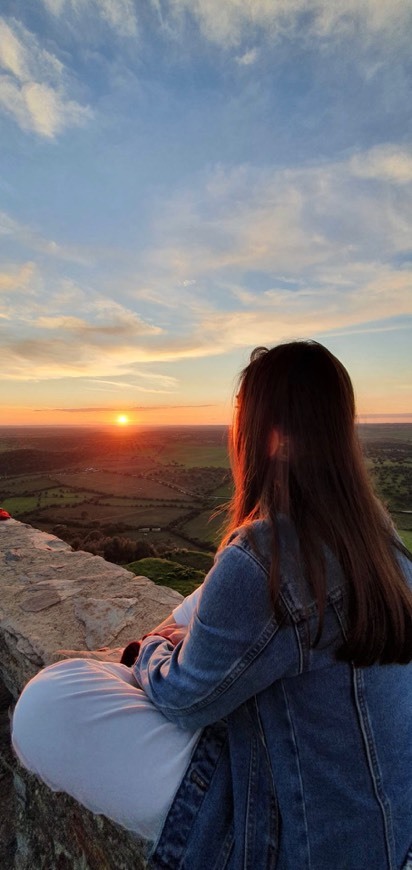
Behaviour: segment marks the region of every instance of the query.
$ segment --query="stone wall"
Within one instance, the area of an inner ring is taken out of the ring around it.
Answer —
[[[42,667],[63,658],[77,656],[119,661],[122,649],[131,640],[139,637],[165,618],[181,599],[180,594],[166,587],[157,586],[149,580],[82,551],[74,551],[60,539],[12,519],[0,522],[0,866],[4,870],[70,870],[141,870],[145,867],[142,845],[131,835],[103,817],[93,815],[67,796],[52,792],[19,765],[10,749],[8,710],[28,680]]]

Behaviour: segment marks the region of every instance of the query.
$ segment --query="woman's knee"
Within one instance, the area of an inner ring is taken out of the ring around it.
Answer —
[[[50,765],[61,741],[62,731],[71,730],[74,723],[72,716],[68,716],[67,702],[69,691],[69,684],[73,677],[73,669],[80,672],[84,670],[84,660],[76,659],[57,663],[42,670],[27,684],[18,700],[14,711],[12,723],[12,744],[16,753],[24,765],[34,772],[39,772],[45,764]]]

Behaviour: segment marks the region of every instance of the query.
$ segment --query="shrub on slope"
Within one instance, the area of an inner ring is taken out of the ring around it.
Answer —
[[[146,576],[157,584],[171,587],[185,596],[189,594],[202,583],[204,577],[204,573],[195,569],[186,567],[176,562],[167,559],[155,558],[145,558],[129,563],[126,568],[136,574]]]
[[[212,567],[214,559],[214,554],[200,551],[183,548],[177,548],[164,553],[164,557],[180,564],[181,565],[190,567],[202,572],[205,575]]]

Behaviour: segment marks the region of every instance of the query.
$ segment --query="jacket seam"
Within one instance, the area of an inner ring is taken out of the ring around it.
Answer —
[[[272,765],[261,718],[259,707],[256,696],[254,696],[253,701],[258,728],[258,732],[264,751],[270,773],[270,780],[272,785],[273,799],[273,806],[275,811],[273,815],[273,821],[274,827],[270,829],[275,838],[275,841],[273,845],[276,853],[278,851],[279,843],[279,812],[277,794],[275,785]]]
[[[234,542],[230,545],[237,548],[236,549],[240,550],[252,560],[264,573],[267,578],[269,573],[269,572],[267,567],[257,558],[253,551],[248,549],[243,542]]]
[[[380,769],[374,746],[372,732],[368,714],[367,706],[362,692],[363,684],[363,678],[359,669],[352,665],[353,675],[353,681],[355,701],[365,748],[370,773],[376,798],[380,808],[382,816],[385,836],[385,844],[387,855],[389,870],[396,870],[396,866],[393,862],[392,858],[393,850],[393,839],[390,828],[391,827],[390,810],[382,785],[382,778]]]
[[[339,624],[341,631],[343,637],[346,642],[347,640],[347,633],[345,624],[341,614],[338,607],[335,606],[337,602],[333,601],[332,604],[334,612]]]
[[[305,802],[303,797],[304,793],[303,782],[302,777],[300,760],[296,736],[290,709],[289,702],[285,686],[282,679],[282,689],[285,701],[285,705],[296,755],[297,765],[302,802],[304,824],[305,828],[307,850],[308,862],[308,870],[311,870],[312,864],[311,865],[310,845],[307,820]],[[304,870],[301,866],[299,870]]]
[[[246,808],[245,827],[244,855],[243,870],[248,870],[249,864],[249,852],[251,848],[251,834],[252,820],[254,826],[255,813],[253,812],[254,808],[254,791],[256,787],[255,783],[256,775],[256,753],[255,738],[251,740],[248,783]]]

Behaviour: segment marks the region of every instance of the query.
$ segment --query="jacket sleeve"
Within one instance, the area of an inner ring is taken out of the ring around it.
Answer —
[[[169,719],[183,728],[194,729],[205,726],[226,716],[246,700],[269,686],[277,679],[299,673],[300,667],[299,643],[294,625],[286,618],[282,624],[277,623],[270,600],[268,578],[266,572],[252,554],[239,545],[229,545],[218,556],[212,569],[204,581],[198,607],[191,622],[187,636],[175,648],[164,638],[152,636],[142,642],[139,656],[133,668],[137,681],[156,707]]]

